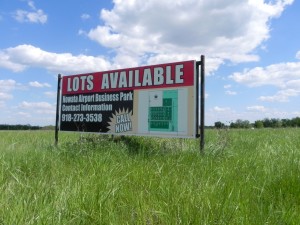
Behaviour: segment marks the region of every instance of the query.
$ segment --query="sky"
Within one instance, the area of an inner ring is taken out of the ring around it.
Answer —
[[[0,124],[26,124],[43,126],[55,124],[57,80],[58,74],[66,75],[165,63],[190,60],[200,60],[200,55],[205,55],[206,62],[205,97],[205,125],[213,125],[217,120],[227,124],[238,119],[253,121],[268,118],[292,118],[300,116],[300,26],[300,2],[292,0],[171,0],[88,0],[39,1],[35,0],[0,0]]]

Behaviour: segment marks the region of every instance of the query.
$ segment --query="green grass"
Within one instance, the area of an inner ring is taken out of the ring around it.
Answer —
[[[293,224],[299,224],[300,218],[300,129],[263,129],[261,130],[236,130],[224,131],[208,130],[206,134],[206,147],[204,156],[199,153],[199,140],[188,140],[135,137],[112,141],[106,136],[71,133],[60,133],[58,147],[54,147],[54,132],[40,131],[10,131],[0,131],[0,225],[19,224],[160,224]]]

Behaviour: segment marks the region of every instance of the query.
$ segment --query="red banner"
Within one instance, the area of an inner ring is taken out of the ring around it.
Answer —
[[[106,92],[122,91],[140,89],[166,88],[186,86],[194,86],[195,61],[183,61],[185,62],[180,62],[147,66],[132,68],[92,73],[64,76],[62,84],[62,95],[85,93]]]

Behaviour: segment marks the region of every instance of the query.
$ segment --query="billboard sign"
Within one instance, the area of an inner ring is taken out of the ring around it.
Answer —
[[[126,135],[142,135],[159,136],[182,137],[196,137],[196,85],[197,81],[196,72],[196,61],[185,61],[180,62],[139,67],[66,76],[62,76],[62,82],[60,104],[60,130],[65,131],[79,131]]]

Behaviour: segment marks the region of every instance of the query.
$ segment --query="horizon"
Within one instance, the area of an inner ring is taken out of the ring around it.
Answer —
[[[136,67],[191,60],[200,60],[200,55],[206,55],[205,126],[210,126],[219,121],[226,123],[240,119],[252,122],[266,118],[290,119],[300,117],[300,33],[296,23],[300,18],[300,2],[295,0],[253,1],[223,1],[208,2],[193,0],[183,2],[179,0],[159,2],[154,0],[148,1],[146,5],[142,0],[131,2],[114,1],[88,2],[83,1],[75,5],[73,1],[63,1],[57,8],[57,3],[26,0],[1,0],[0,23],[3,34],[0,38],[0,124],[30,124],[34,126],[46,126],[55,124],[56,110],[57,78],[58,74],[68,75]]]

